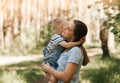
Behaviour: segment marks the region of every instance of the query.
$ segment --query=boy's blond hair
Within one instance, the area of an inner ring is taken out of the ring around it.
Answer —
[[[57,18],[53,20],[53,28],[55,28],[60,25],[62,24],[63,25],[67,25],[68,24],[66,20],[63,18]]]

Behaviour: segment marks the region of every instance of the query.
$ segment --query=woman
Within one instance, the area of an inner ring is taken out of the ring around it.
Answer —
[[[59,59],[58,62],[57,60],[58,66],[56,70],[52,68],[51,68],[47,65],[46,64],[42,65],[42,67],[43,71],[44,71],[53,75],[54,75],[55,78],[59,80],[58,81],[57,83],[78,83],[79,81],[79,74],[82,63],[83,65],[87,65],[87,64],[89,61],[88,57],[86,53],[86,50],[82,47],[84,46],[76,46],[70,49],[66,49],[63,53],[62,52]],[[64,36],[69,42],[71,41],[76,42],[74,41],[78,41],[86,36],[87,32],[87,26],[82,22],[78,20],[74,20],[70,25],[62,34],[62,36]]]

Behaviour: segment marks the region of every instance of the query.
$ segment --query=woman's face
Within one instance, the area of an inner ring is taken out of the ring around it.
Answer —
[[[74,30],[75,26],[73,22],[72,21],[69,25],[69,26],[66,27],[62,34],[62,36],[66,39],[68,40],[66,41],[72,41],[74,37]]]

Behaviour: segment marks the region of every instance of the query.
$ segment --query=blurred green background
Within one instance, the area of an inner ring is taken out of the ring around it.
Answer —
[[[41,62],[43,55],[42,56],[42,51],[52,35],[53,35],[52,22],[54,18],[58,17],[62,17],[70,21],[74,19],[78,19],[86,23],[88,27],[88,34],[86,38],[86,41],[84,45],[87,51],[88,55],[90,59],[90,63],[85,67],[82,67],[81,71],[80,72],[80,83],[120,83],[120,66],[119,68],[120,60],[120,1],[118,0],[64,0],[0,0],[0,83],[46,83],[44,72],[42,72],[40,68]]]

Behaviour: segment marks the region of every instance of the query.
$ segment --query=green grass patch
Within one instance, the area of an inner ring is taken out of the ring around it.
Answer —
[[[0,70],[0,83],[40,83],[40,82],[44,77],[43,72],[39,69],[31,68],[27,68],[29,69],[21,70]]]
[[[119,65],[120,63],[120,59],[118,58],[113,57],[115,54],[110,57],[112,58],[101,59],[101,55],[99,53],[99,55],[94,57],[90,59],[90,63],[85,67],[82,67],[81,71],[80,72],[80,82],[83,83],[120,83],[120,69]],[[42,81],[44,77],[44,73],[42,72],[40,68],[41,60],[37,60],[39,61],[33,61],[23,62],[16,64],[14,64],[3,66],[0,67],[0,83],[41,83],[41,81]]]
[[[18,75],[19,75],[24,78],[27,83],[41,83],[39,82],[43,79],[44,75],[43,77],[43,73],[40,69],[30,68],[32,69],[19,70],[17,71]]]
[[[43,70],[42,72],[40,68],[41,60],[37,60],[39,61],[35,61],[23,62],[17,64],[13,64],[5,66],[1,66],[0,69],[0,83],[40,83],[43,78],[44,78],[44,75]]]
[[[88,83],[87,82],[89,79],[89,83],[120,83],[120,78],[119,80],[120,76],[120,69],[119,65],[120,63],[120,59],[116,58],[113,58],[113,57],[109,59],[100,59],[102,58],[98,56],[92,59],[91,60],[91,61],[88,65],[87,67],[83,67],[81,71],[81,75],[80,73],[81,78],[79,79],[81,79],[81,83],[84,81],[87,81],[84,83]]]
[[[96,48],[101,48],[100,45],[85,45],[85,46],[87,49]]]
[[[19,75],[18,75],[16,71],[11,71],[3,70],[5,71],[0,71],[1,72],[2,72],[0,76],[0,83],[28,83],[23,79],[25,78],[23,78]]]

